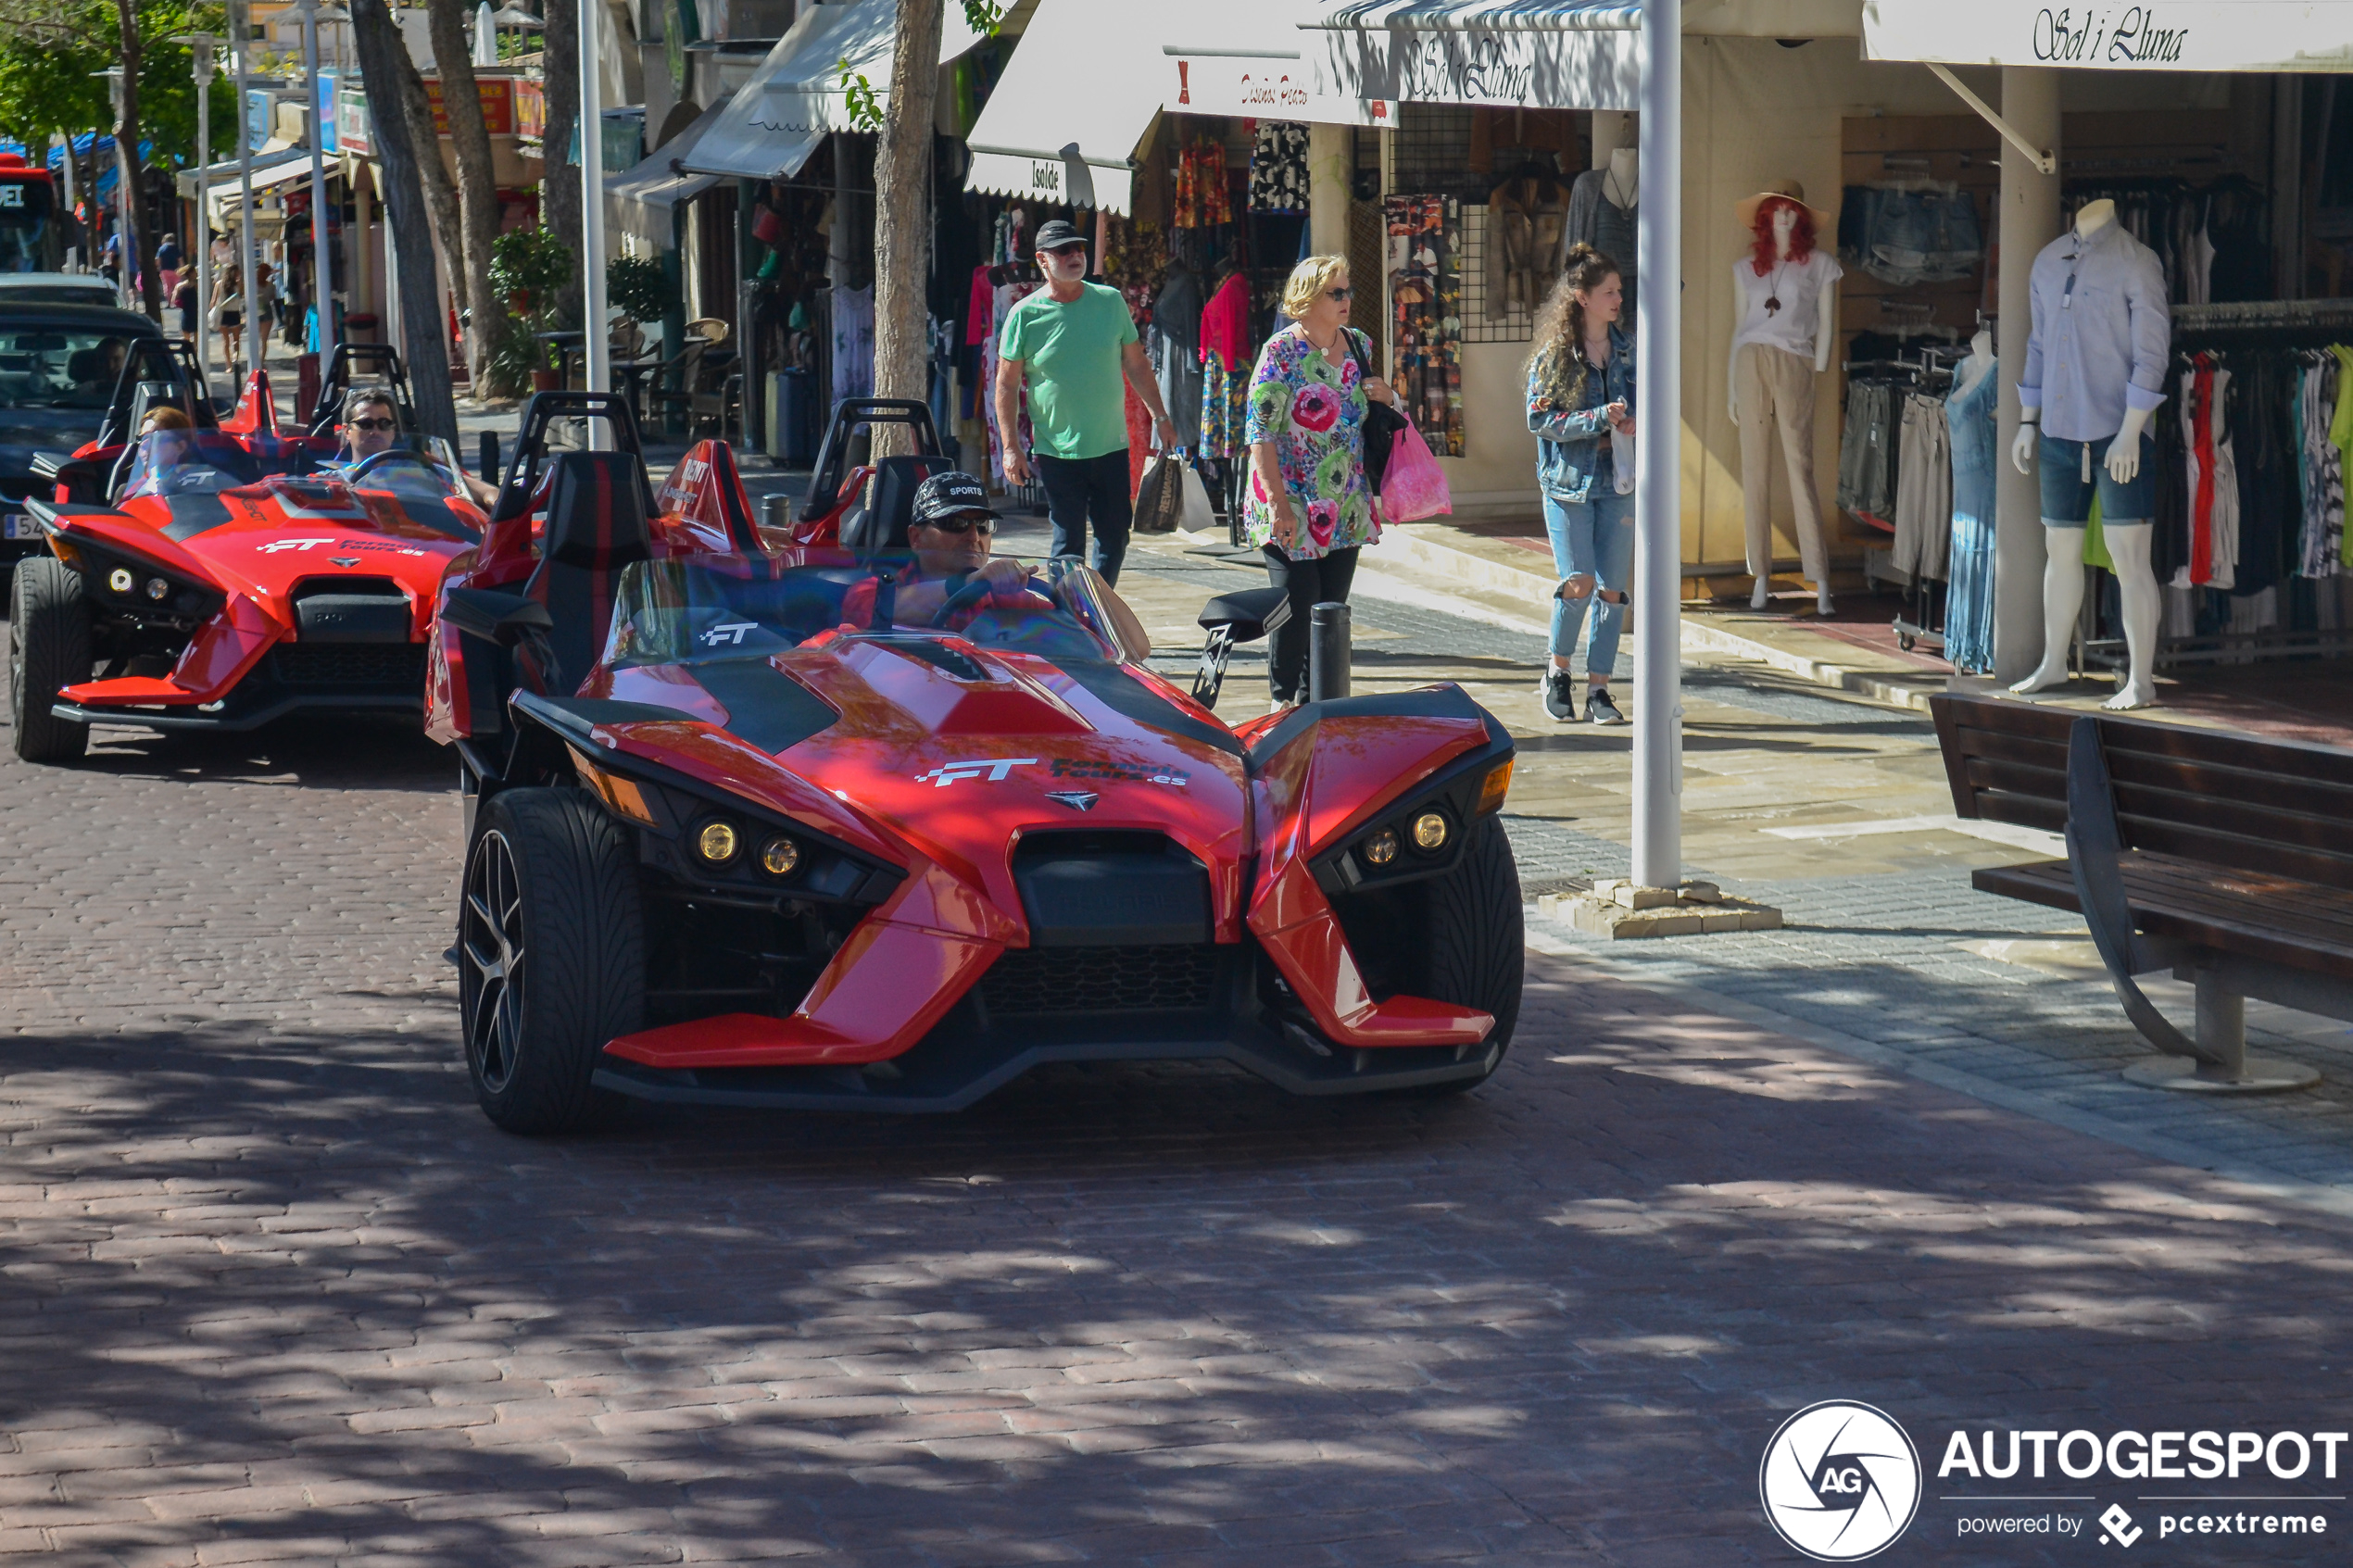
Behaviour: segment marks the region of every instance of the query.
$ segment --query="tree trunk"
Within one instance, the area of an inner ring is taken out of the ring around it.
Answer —
[[[492,299],[488,280],[492,245],[499,231],[500,216],[490,143],[472,61],[466,0],[429,0],[428,16],[433,47],[442,82],[444,112],[449,125],[455,156],[462,246],[455,257],[467,278],[465,294],[471,304],[465,335],[470,370],[478,389],[491,330],[505,303]]]
[[[933,211],[932,153],[938,58],[942,34],[942,0],[898,0],[889,94],[875,162],[875,395],[925,400],[928,395],[927,301]],[[885,426],[876,431],[876,452],[903,449],[906,428]]]
[[[546,119],[543,145],[542,223],[571,247],[580,245],[584,221],[578,168],[565,157],[579,115],[579,0],[546,0],[543,36]],[[557,315],[568,325],[577,326],[584,317],[583,282],[577,269],[560,293]]]
[[[391,101],[405,111],[409,144],[417,155],[417,172],[434,233],[440,241],[442,254],[450,258],[448,281],[459,312],[470,311],[469,277],[458,259],[463,255],[462,223],[457,190],[440,153],[439,142],[423,81],[408,51],[407,40],[396,25],[392,41],[397,51],[387,68],[393,86]]]
[[[396,282],[400,295],[404,354],[422,433],[456,441],[459,432],[448,369],[447,332],[428,224],[418,143],[410,115],[400,111],[401,94],[395,89],[384,108],[373,115]],[[417,80],[402,37],[384,0],[350,0],[349,8],[363,80],[372,84]],[[439,169],[438,146],[427,140],[422,150]]]
[[[123,75],[120,90],[120,107],[113,131],[118,156],[119,198],[123,215],[124,266],[137,273],[144,312],[152,320],[160,320],[159,281],[153,265],[145,204],[146,189],[139,154],[138,75],[142,51],[139,25],[134,0],[116,0],[120,35],[120,63]]]

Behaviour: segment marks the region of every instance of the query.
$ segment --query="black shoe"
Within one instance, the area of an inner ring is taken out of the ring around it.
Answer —
[[[1613,701],[1605,685],[1592,688],[1589,694],[1585,716],[1589,722],[1603,725],[1619,725],[1627,721]]]
[[[1540,684],[1545,709],[1554,720],[1560,721],[1572,721],[1576,719],[1571,671],[1555,668],[1547,671]]]

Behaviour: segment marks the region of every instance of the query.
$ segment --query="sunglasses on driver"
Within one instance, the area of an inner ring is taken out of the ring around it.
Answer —
[[[396,431],[397,422],[392,419],[355,418],[346,421],[347,428],[368,433]]]
[[[917,525],[952,535],[960,535],[975,532],[984,534],[993,533],[997,525],[997,520],[987,516],[963,515],[925,522]]]

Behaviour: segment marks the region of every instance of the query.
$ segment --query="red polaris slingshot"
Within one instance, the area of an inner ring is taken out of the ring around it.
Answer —
[[[423,698],[426,630],[445,571],[476,542],[484,518],[452,475],[447,456],[433,461],[418,442],[396,354],[384,346],[340,345],[309,430],[280,433],[263,372],[256,372],[237,410],[220,420],[186,344],[134,341],[98,437],[70,457],[37,459],[56,497],[25,503],[47,546],[15,571],[8,635],[14,747],[22,759],[62,763],[82,757],[94,721],[166,730],[245,731],[296,710],[420,709]],[[317,471],[337,450],[333,423],[349,370],[363,362],[380,372],[409,441],[333,473]],[[178,409],[177,427],[137,433],[157,408]]]
[[[1043,1062],[1223,1059],[1297,1094],[1463,1090],[1497,1070],[1519,1010],[1523,954],[1518,878],[1500,821],[1514,749],[1506,730],[1454,685],[1314,704],[1231,729],[1148,668],[1134,618],[1093,572],[1073,559],[1041,562],[1014,605],[976,576],[915,625],[893,613],[915,482],[945,467],[923,405],[862,401],[837,409],[811,498],[788,530],[755,530],[724,446],[709,445],[659,502],[650,492],[625,404],[591,394],[541,394],[527,409],[513,467],[477,557],[443,591],[427,729],[460,752],[469,827],[457,941],[466,1054],[481,1106],[498,1126],[530,1134],[583,1129],[636,1100],[796,1109],[951,1111]],[[910,424],[918,452],[842,472],[850,426]],[[558,415],[605,420],[615,450],[549,452],[545,426]]]

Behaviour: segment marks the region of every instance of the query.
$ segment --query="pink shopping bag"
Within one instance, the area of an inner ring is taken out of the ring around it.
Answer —
[[[1390,521],[1407,522],[1452,513],[1451,497],[1447,481],[1417,429],[1409,424],[1395,435],[1381,488],[1382,509]]]

